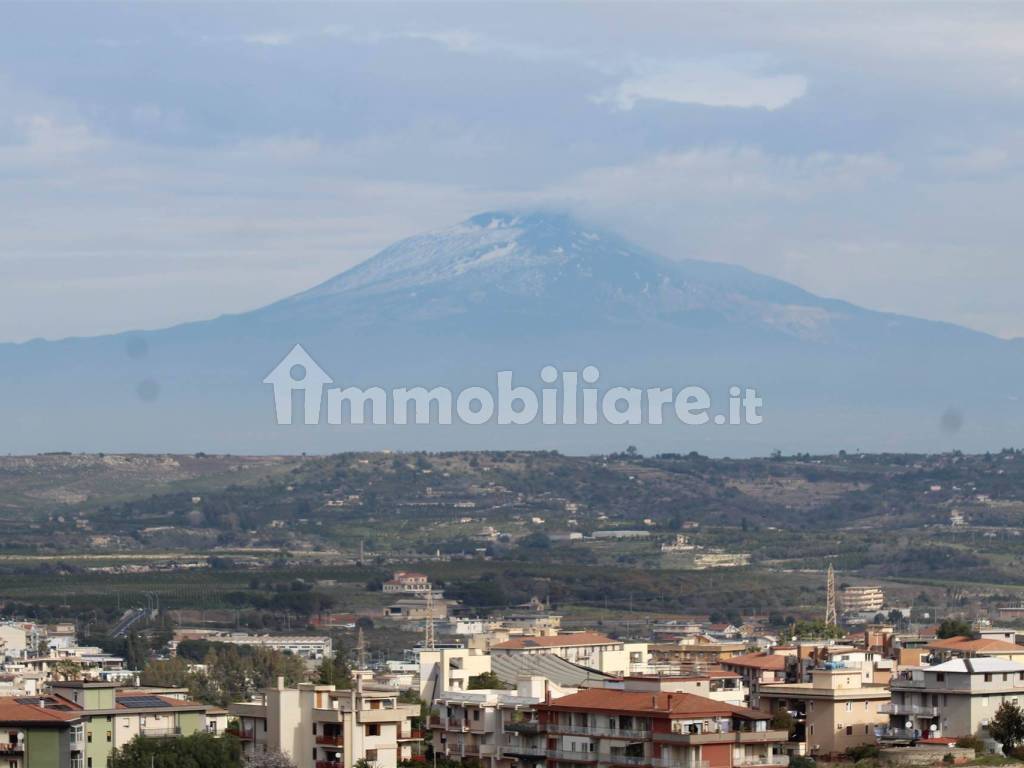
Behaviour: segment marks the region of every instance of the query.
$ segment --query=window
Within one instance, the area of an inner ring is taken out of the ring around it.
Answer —
[[[867,735],[870,733],[870,726],[868,725],[864,725],[864,734]]]
[[[851,726],[847,726],[846,729],[846,735],[851,736],[853,735],[853,727]]]
[[[478,709],[474,709],[473,712],[473,720],[475,721],[479,721],[480,717],[480,710]]]
[[[845,704],[845,709],[848,713],[852,711],[852,702],[847,701]]]
[[[106,740],[108,743],[112,741],[112,732],[108,730],[106,733]]]
[[[941,673],[936,673],[936,681],[939,682],[944,682],[945,680],[945,673],[939,672]]]
[[[370,750],[366,750],[365,759],[369,762],[376,762],[378,758],[377,749],[372,749]]]
[[[92,743],[92,732],[88,731],[86,735],[86,739],[87,743]]]
[[[366,732],[367,736],[380,736],[380,724],[368,724],[366,727]]]
[[[814,735],[814,725],[812,724],[808,726],[808,731],[810,735]]]
[[[992,682],[992,674],[990,673],[985,673],[984,676],[984,682]]]

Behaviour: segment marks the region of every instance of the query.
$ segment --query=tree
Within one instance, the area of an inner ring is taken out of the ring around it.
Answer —
[[[940,623],[937,634],[940,639],[945,639],[960,636],[969,637],[973,637],[973,631],[971,625],[967,622],[961,619],[945,619]]]
[[[245,768],[296,768],[295,764],[288,756],[277,750],[273,750],[265,752],[255,753],[247,757],[243,764]]]
[[[791,735],[796,724],[793,718],[787,710],[782,709],[774,713],[771,722],[771,730],[785,731]]]
[[[485,672],[478,675],[470,676],[467,683],[467,689],[471,690],[490,689],[504,689],[507,687],[495,672]]]
[[[216,737],[210,734],[199,733],[190,736],[170,739],[160,739],[137,737],[121,748],[112,752],[110,765],[120,768],[179,768],[184,765],[193,768],[240,768],[240,747],[238,741],[231,737]]]
[[[989,735],[996,741],[1002,744],[1004,753],[1009,754],[1016,746],[1024,741],[1024,714],[1019,705],[1011,701],[1004,701],[988,725]]]
[[[351,688],[351,670],[340,648],[332,658],[325,657],[317,669],[317,682],[325,685],[333,685],[341,690]]]

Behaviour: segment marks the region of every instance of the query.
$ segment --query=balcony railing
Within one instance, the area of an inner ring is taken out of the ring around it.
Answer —
[[[754,768],[757,766],[789,766],[790,759],[788,755],[773,755],[763,756],[754,756],[738,758],[735,762],[735,766],[741,766],[744,768]]]
[[[9,754],[20,753],[24,751],[24,744],[21,742],[0,742],[0,754]]]
[[[316,761],[315,768],[344,768],[344,764],[342,762],[332,761]]]
[[[143,737],[152,738],[158,738],[175,737],[181,735],[181,730],[179,727],[159,728],[150,728],[144,727],[140,729],[140,733]]]
[[[883,728],[876,731],[877,735],[880,739],[911,740],[922,738],[922,732],[918,729],[894,728]]]
[[[243,740],[254,740],[254,729],[243,729],[230,727],[226,729],[225,733],[236,737]]]
[[[905,715],[932,717],[938,716],[939,712],[939,707],[914,704],[905,704],[893,702],[881,705],[879,711],[884,714]]]
[[[516,722],[507,722],[504,727],[506,731],[511,732],[535,734],[539,733],[540,727],[539,723],[536,721],[520,721]]]
[[[315,737],[317,745],[338,746],[344,746],[344,739],[342,735],[330,735],[322,734]]]
[[[651,731],[640,729],[625,729],[565,724],[548,724],[545,730],[554,734],[600,736],[613,738],[636,739],[644,739],[650,736]]]

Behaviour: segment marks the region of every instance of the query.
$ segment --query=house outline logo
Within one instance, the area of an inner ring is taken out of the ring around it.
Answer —
[[[314,425],[319,423],[323,392],[326,385],[333,383],[333,379],[319,366],[300,344],[296,344],[291,350],[263,380],[264,384],[273,385],[277,425],[292,425],[292,394],[296,391],[302,391],[304,402],[304,421],[306,425]],[[301,369],[301,376],[295,373],[296,369]]]

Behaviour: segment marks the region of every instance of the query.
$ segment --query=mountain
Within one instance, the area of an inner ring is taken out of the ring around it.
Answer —
[[[617,450],[634,443],[644,450],[744,455],[783,451],[993,449],[1012,444],[1024,423],[1024,409],[1019,398],[1024,349],[1019,345],[956,326],[865,310],[732,265],[654,254],[616,235],[557,213],[483,213],[453,227],[404,240],[324,283],[258,310],[160,330],[84,339],[0,345],[0,451],[318,452],[354,449],[554,448],[577,453]],[[276,425],[272,388],[263,379],[299,343],[339,386],[495,387],[496,372],[510,370],[515,383],[540,391],[542,366],[573,372],[594,365],[601,372],[597,387],[706,387],[721,413],[730,386],[755,387],[764,399],[763,424],[686,426],[669,417],[663,425],[381,425]]]

